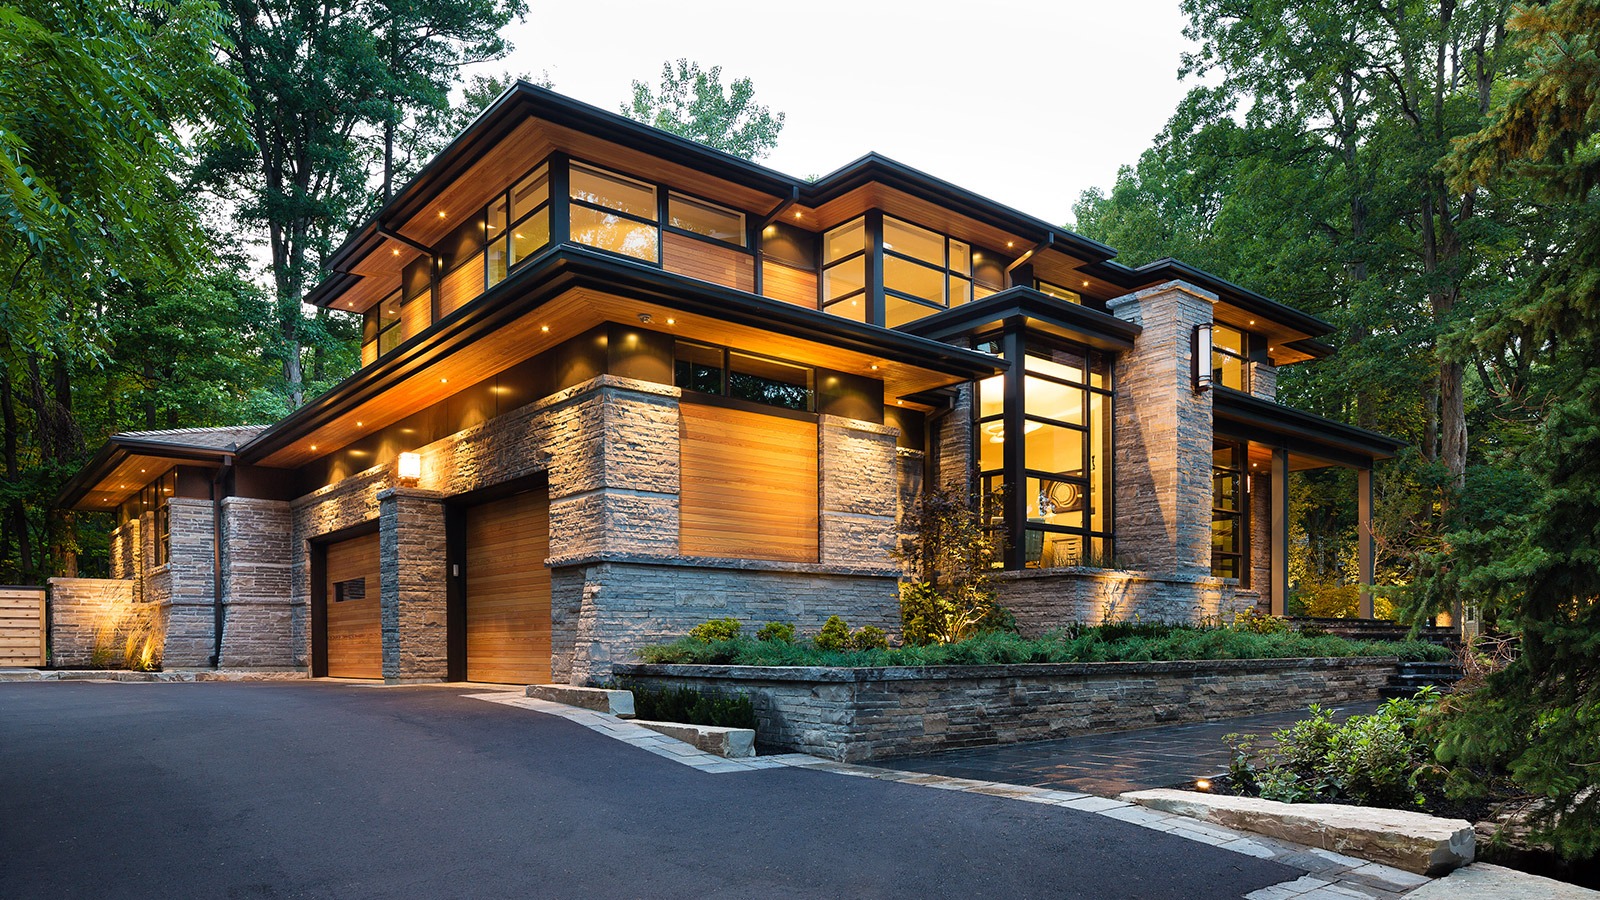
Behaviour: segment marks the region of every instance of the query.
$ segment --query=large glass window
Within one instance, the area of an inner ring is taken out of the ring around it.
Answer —
[[[864,218],[858,218],[825,233],[823,240],[822,301],[823,310],[861,322],[867,322],[866,231]]]
[[[1017,523],[1005,525],[1011,565],[1032,568],[1109,564],[1112,537],[1110,451],[1112,401],[1108,359],[1088,348],[1044,342],[1030,335],[1021,360],[1011,360],[1021,370],[980,381],[977,394],[977,464],[985,493],[1011,486],[1021,493],[1005,497],[1005,511]],[[1020,470],[1009,472],[1004,453],[1009,423],[1021,422]],[[1000,342],[982,342],[979,349],[999,350]]]
[[[812,411],[814,407],[814,373],[810,368],[722,347],[678,340],[675,344],[675,384],[682,389],[799,411]]]
[[[885,325],[892,328],[917,320],[945,308],[961,305],[972,299],[972,252],[969,244],[885,215],[883,219],[883,276],[886,299]]]
[[[668,225],[701,236],[742,247],[746,245],[745,214],[675,193],[669,193],[668,204]]]
[[[1240,445],[1221,441],[1214,443],[1213,460],[1212,576],[1243,580],[1247,515],[1247,493],[1244,466],[1244,450]]]
[[[1035,283],[1036,289],[1054,298],[1078,305],[1082,305],[1082,298],[1080,294],[1055,284],[1040,280]]]
[[[570,171],[571,233],[573,241],[653,263],[659,260],[658,210],[656,189],[653,185],[574,162]]]
[[[366,311],[364,315],[363,330],[362,361],[365,366],[392,351],[400,342],[402,334],[401,324],[402,318],[401,313],[402,291],[396,291]]]
[[[1212,335],[1212,354],[1213,384],[1241,391],[1247,391],[1245,359],[1247,351],[1246,336],[1241,330],[1215,322]]]

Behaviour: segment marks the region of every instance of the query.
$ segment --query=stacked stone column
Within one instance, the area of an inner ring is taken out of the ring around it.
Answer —
[[[446,557],[445,517],[441,494],[398,486],[379,493],[380,607],[384,679],[390,683],[442,681],[448,676]]]
[[[881,569],[894,564],[889,555],[897,535],[898,485],[896,466],[896,430],[890,427],[831,415],[819,416],[819,553],[821,564]]]
[[[224,613],[221,667],[295,667],[296,653],[291,624],[291,511],[289,502],[229,496],[222,501],[222,598]]]
[[[1198,325],[1211,323],[1216,295],[1180,281],[1173,281],[1112,300],[1107,306],[1115,316],[1143,327],[1133,349],[1118,357],[1115,373],[1116,552],[1137,569],[1187,578],[1210,576],[1213,426],[1213,394],[1194,390],[1194,334]]]

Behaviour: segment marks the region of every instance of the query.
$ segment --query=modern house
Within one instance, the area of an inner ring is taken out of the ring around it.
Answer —
[[[1003,598],[1028,631],[1111,616],[1186,619],[1285,604],[1288,472],[1337,464],[1360,471],[1362,531],[1369,533],[1371,466],[1396,451],[1397,441],[1276,404],[1276,369],[1328,356],[1328,323],[1171,259],[1131,269],[1110,248],[874,154],[814,181],[799,180],[523,83],[501,97],[334,254],[309,302],[365,318],[361,370],[272,426],[117,434],[65,489],[64,506],[117,513],[112,580],[58,579],[53,585],[57,661],[81,652],[96,609],[139,610],[154,627],[166,665],[308,668],[315,675],[520,682],[597,679],[636,648],[720,615],[817,628],[831,614],[897,631],[897,566],[890,554],[905,504],[933,484],[1004,498],[991,519],[1006,539]],[[1371,542],[1362,541],[1363,582],[1371,581]]]

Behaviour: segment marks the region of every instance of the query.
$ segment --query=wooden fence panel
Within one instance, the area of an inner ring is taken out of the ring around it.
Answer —
[[[42,588],[4,587],[0,589],[0,668],[18,666],[42,666],[45,662],[45,592]]]

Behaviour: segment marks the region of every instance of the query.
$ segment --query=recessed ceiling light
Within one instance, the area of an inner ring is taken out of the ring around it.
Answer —
[[[317,445],[311,443],[310,448],[310,449],[314,451],[317,449]]]
[[[550,330],[548,325],[541,325],[541,332],[546,332],[546,334]]]
[[[392,255],[396,256],[400,256],[400,251],[397,247],[392,250]]]
[[[361,421],[359,421],[356,423],[358,427],[363,427],[364,423]]]
[[[1089,286],[1090,282],[1088,280],[1084,280],[1081,284],[1085,287]]]
[[[676,323],[675,318],[668,318],[666,322],[669,325],[675,325]]]
[[[1006,246],[1008,247],[1006,248],[1014,248],[1015,243],[1013,242],[1015,241],[1008,241]]]
[[[798,219],[802,218],[802,214],[799,210],[794,213],[794,218]]]
[[[443,377],[440,378],[440,383],[447,383],[448,379]]]
[[[442,210],[438,212],[438,217],[441,218],[446,218],[446,213]]]
[[[875,364],[870,365],[870,369],[875,371],[879,369],[879,366]]]

